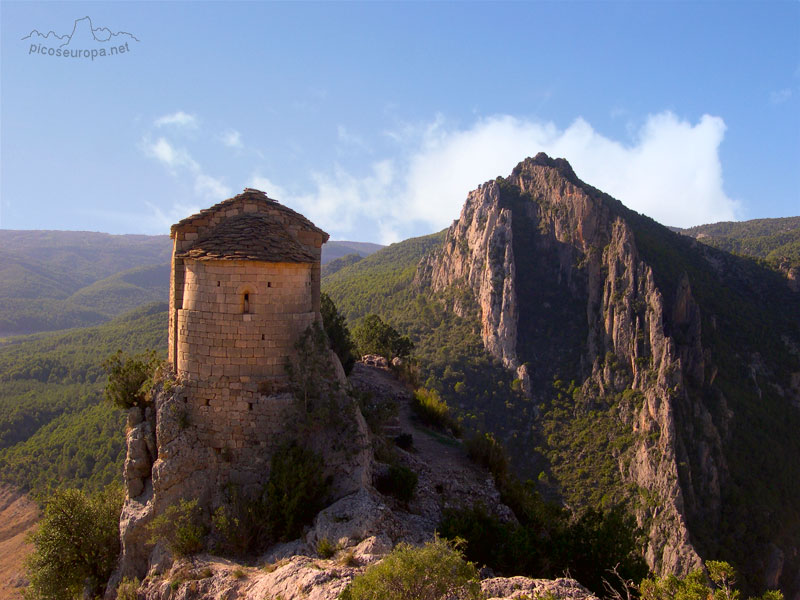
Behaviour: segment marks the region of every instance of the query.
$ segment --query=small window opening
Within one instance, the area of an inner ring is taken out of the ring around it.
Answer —
[[[261,338],[262,341],[265,340],[265,334],[263,334],[262,333]]]
[[[248,403],[248,410],[251,411],[253,410],[253,403]]]
[[[219,280],[217,283],[217,287],[220,287],[221,283]]]
[[[207,399],[205,401],[205,406],[210,406],[210,401],[211,400]]]
[[[270,288],[271,288],[271,282],[267,282],[267,287]]]
[[[249,293],[245,293],[243,297],[243,313],[247,314],[248,313],[250,312],[249,299]]]

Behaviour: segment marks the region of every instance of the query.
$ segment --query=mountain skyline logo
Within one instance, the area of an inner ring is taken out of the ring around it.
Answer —
[[[125,31],[112,32],[108,27],[94,27],[92,20],[89,16],[85,16],[74,21],[71,33],[60,35],[51,30],[46,34],[42,34],[38,29],[34,29],[20,40],[37,39],[40,41],[45,41],[58,40],[62,42],[57,48],[62,48],[69,45],[74,41],[88,42],[92,41],[103,44],[106,43],[116,44],[124,41],[141,41],[134,35]]]

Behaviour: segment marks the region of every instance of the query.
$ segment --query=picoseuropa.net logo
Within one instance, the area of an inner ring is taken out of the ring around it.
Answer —
[[[46,35],[35,29],[21,39],[30,41],[28,53],[43,56],[66,58],[87,58],[93,60],[103,57],[115,56],[131,52],[132,48],[129,44],[139,42],[138,38],[132,34],[124,31],[113,32],[107,27],[94,27],[90,17],[75,19],[71,33],[60,35],[51,30]]]

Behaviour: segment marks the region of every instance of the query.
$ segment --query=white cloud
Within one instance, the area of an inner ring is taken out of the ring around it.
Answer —
[[[233,148],[239,149],[243,147],[243,144],[241,140],[241,135],[239,131],[231,129],[224,131],[220,138],[224,145]]]
[[[359,150],[368,152],[370,149],[364,138],[352,132],[342,125],[337,126],[337,140],[344,146],[352,147]]]
[[[232,195],[231,189],[223,183],[221,179],[213,177],[204,172],[199,163],[183,148],[178,148],[164,137],[159,137],[156,141],[152,141],[146,136],[142,141],[140,146],[146,156],[157,160],[169,170],[172,175],[179,178],[188,176],[192,180],[195,193],[205,199],[218,202]],[[162,212],[154,217],[159,223],[166,214]],[[176,209],[184,210],[182,206],[177,205],[169,212],[170,216]]]
[[[159,137],[154,143],[146,140],[142,144],[147,155],[158,160],[173,171],[178,168],[184,168],[195,171],[199,170],[199,166],[185,150],[174,147],[165,137]]]
[[[155,127],[173,126],[184,127],[193,129],[197,127],[197,120],[195,116],[186,113],[182,111],[177,111],[177,112],[160,117],[154,121]]]
[[[776,105],[781,104],[789,100],[792,96],[792,90],[787,88],[771,92],[770,96],[770,100],[771,104]]]
[[[628,144],[602,136],[580,117],[564,130],[548,122],[530,121],[504,115],[479,120],[468,128],[450,128],[440,115],[430,124],[403,127],[399,132],[384,132],[402,147],[402,156],[373,163],[368,173],[356,176],[336,165],[331,171],[314,173],[309,191],[290,194],[267,178],[270,189],[282,191],[274,196],[298,209],[336,237],[388,242],[446,227],[458,214],[468,192],[487,180],[508,175],[518,162],[541,151],[569,160],[579,178],[623,201],[626,205],[667,225],[687,226],[737,218],[739,205],[724,192],[719,150],[726,129],[722,118],[705,115],[694,125],[669,112],[649,116]]]
[[[219,179],[210,176],[203,173],[198,173],[195,178],[195,192],[202,196],[221,201],[232,196],[232,190]]]

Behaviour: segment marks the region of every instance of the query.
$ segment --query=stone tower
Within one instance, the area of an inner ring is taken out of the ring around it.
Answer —
[[[329,236],[303,216],[273,200],[260,191],[247,188],[242,193],[180,221],[170,229],[174,243],[171,274],[169,326],[169,361],[181,383],[186,421],[192,424],[200,444],[215,451],[228,465],[233,478],[246,484],[258,475],[283,430],[288,406],[286,364],[292,355],[298,337],[314,322],[320,320],[320,249]]]
[[[272,456],[283,443],[300,443],[324,459],[324,476],[331,481],[330,502],[370,485],[372,454],[367,426],[354,400],[342,390],[329,393],[325,400],[343,416],[315,428],[314,435],[299,438],[303,406],[291,391],[285,365],[294,357],[296,340],[320,317],[320,249],[329,236],[302,216],[256,190],[245,189],[243,193],[180,221],[171,228],[173,246],[169,318],[169,361],[178,379],[160,384],[150,406],[131,408],[128,415],[127,448],[124,475],[127,497],[120,520],[122,552],[115,582],[122,577],[144,578],[158,552],[149,543],[148,522],[183,499],[197,499],[202,507],[212,510],[231,503],[230,490],[238,490],[244,499],[258,497],[269,480]],[[335,380],[341,368],[334,352],[326,350],[330,377]]]
[[[171,227],[171,237],[174,241],[171,276],[170,302],[169,360],[181,380],[214,383],[222,381],[269,382],[283,379],[285,363],[299,334],[319,318],[321,245],[330,237],[303,216],[269,198],[262,192],[247,188],[243,193],[180,221]]]

